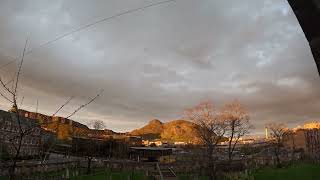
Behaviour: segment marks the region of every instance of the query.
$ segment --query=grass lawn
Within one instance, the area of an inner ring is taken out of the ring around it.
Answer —
[[[254,180],[320,180],[320,164],[308,164],[299,164],[279,169],[271,168],[265,168],[258,171],[253,174],[249,175],[251,178],[254,177]],[[143,171],[136,171],[134,172],[130,171],[112,172],[109,170],[100,170],[96,171],[89,175],[79,175],[81,176],[71,178],[71,180],[126,180],[130,177],[130,179],[135,180],[145,180],[149,179],[145,176]],[[179,174],[178,177],[179,180],[193,180],[196,178],[190,175],[184,174]],[[203,177],[199,177],[197,179],[202,180],[206,180],[209,178]],[[47,178],[51,176],[51,174],[46,174]],[[0,180],[6,179],[7,178],[0,177]]]
[[[320,180],[320,164],[297,164],[299,165],[295,165],[285,168],[279,169],[267,168],[259,171],[254,174],[254,176],[255,180]]]
[[[131,180],[147,180],[147,178],[142,171],[134,171],[136,172],[130,171],[112,172],[108,170],[99,170],[95,169],[93,173],[94,174],[86,175],[81,175],[76,177],[72,177],[69,179],[74,180],[128,180],[129,176]],[[52,172],[53,173],[47,173],[42,177],[40,177],[40,179],[47,178],[49,179],[55,175],[57,175],[54,177],[62,177],[62,174],[64,174],[60,172],[56,173]],[[0,177],[0,180],[8,180],[8,178],[6,177]],[[38,179],[36,176],[33,178]],[[70,174],[71,176],[71,171]]]

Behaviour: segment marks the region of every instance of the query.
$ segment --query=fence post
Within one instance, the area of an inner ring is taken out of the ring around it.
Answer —
[[[66,171],[66,177],[68,180],[69,176],[69,168],[67,166]]]

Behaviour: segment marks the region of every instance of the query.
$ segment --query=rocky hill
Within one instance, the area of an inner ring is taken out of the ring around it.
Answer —
[[[147,124],[147,125],[139,129],[133,130],[134,131],[127,133],[130,135],[141,136],[145,139],[148,140],[152,140],[159,139],[171,142],[174,141],[186,142],[190,143],[194,143],[198,142],[198,140],[196,132],[196,125],[193,123],[188,121],[182,120],[175,120],[164,123],[156,119],[151,121]]]
[[[123,133],[118,133],[108,129],[102,130],[95,130],[91,129],[85,125],[67,118],[59,117],[56,116],[54,117],[38,113],[26,111],[27,110],[19,110],[19,114],[24,117],[38,120],[42,124],[42,128],[57,134],[58,139],[63,139],[61,140],[69,139],[73,136],[87,137],[102,138],[107,138],[114,135],[124,135]],[[191,122],[183,120],[175,120],[164,123],[156,119],[154,119],[145,126],[139,129],[134,130],[131,132],[125,134],[127,135],[140,136],[147,140],[154,140],[159,139],[170,142],[179,141],[179,142],[196,143],[198,142],[196,131],[196,125]]]

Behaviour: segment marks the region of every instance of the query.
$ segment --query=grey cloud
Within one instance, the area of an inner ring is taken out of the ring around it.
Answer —
[[[25,96],[24,109],[34,110],[37,98],[40,103],[40,112],[51,114],[67,98],[71,96],[78,97],[59,114],[67,115],[77,106],[87,100],[101,89],[105,89],[104,95],[74,117],[75,120],[85,123],[93,119],[103,119],[112,130],[126,131],[139,127],[152,118],[158,118],[164,121],[175,118],[180,118],[184,109],[206,99],[212,99],[219,105],[236,98],[242,101],[251,112],[253,121],[256,126],[256,132],[261,131],[265,123],[272,120],[279,120],[294,126],[312,119],[319,119],[320,91],[319,78],[307,42],[299,25],[289,6],[285,0],[274,0],[258,1],[254,0],[236,1],[205,0],[201,1],[183,0],[177,1],[119,17],[66,37],[48,46],[36,50],[27,56],[22,73],[21,96]],[[85,24],[132,8],[136,8],[151,2],[144,0],[127,1],[123,0],[93,1],[28,1],[0,0],[0,65],[9,62],[12,58],[20,55],[26,36],[30,35],[30,50],[45,42]],[[7,79],[14,75],[16,63],[1,70],[1,75]],[[8,108],[9,104],[2,100],[0,108]]]

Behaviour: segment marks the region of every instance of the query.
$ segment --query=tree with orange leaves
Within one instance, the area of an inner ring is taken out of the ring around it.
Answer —
[[[213,154],[217,145],[224,137],[226,130],[226,124],[221,117],[221,113],[214,106],[212,102],[208,101],[209,102],[203,102],[193,107],[186,110],[185,113],[187,119],[193,122],[198,126],[196,130],[199,138],[207,149],[207,154],[208,159],[207,166],[210,177],[212,180],[215,176],[215,164]]]
[[[272,138],[272,140],[271,142],[274,150],[274,154],[276,157],[276,161],[277,167],[281,167],[280,154],[281,147],[283,146],[284,135],[288,132],[288,128],[284,125],[286,124],[273,122],[268,124],[267,123],[267,128],[270,129],[270,134]]]
[[[227,126],[226,131],[226,138],[227,136],[229,140],[228,143],[228,157],[229,163],[231,163],[233,156],[234,150],[241,137],[242,137],[248,134],[250,130],[253,127],[250,122],[250,118],[248,113],[246,109],[244,107],[238,100],[235,100],[230,103],[225,104],[221,111],[221,115]]]

